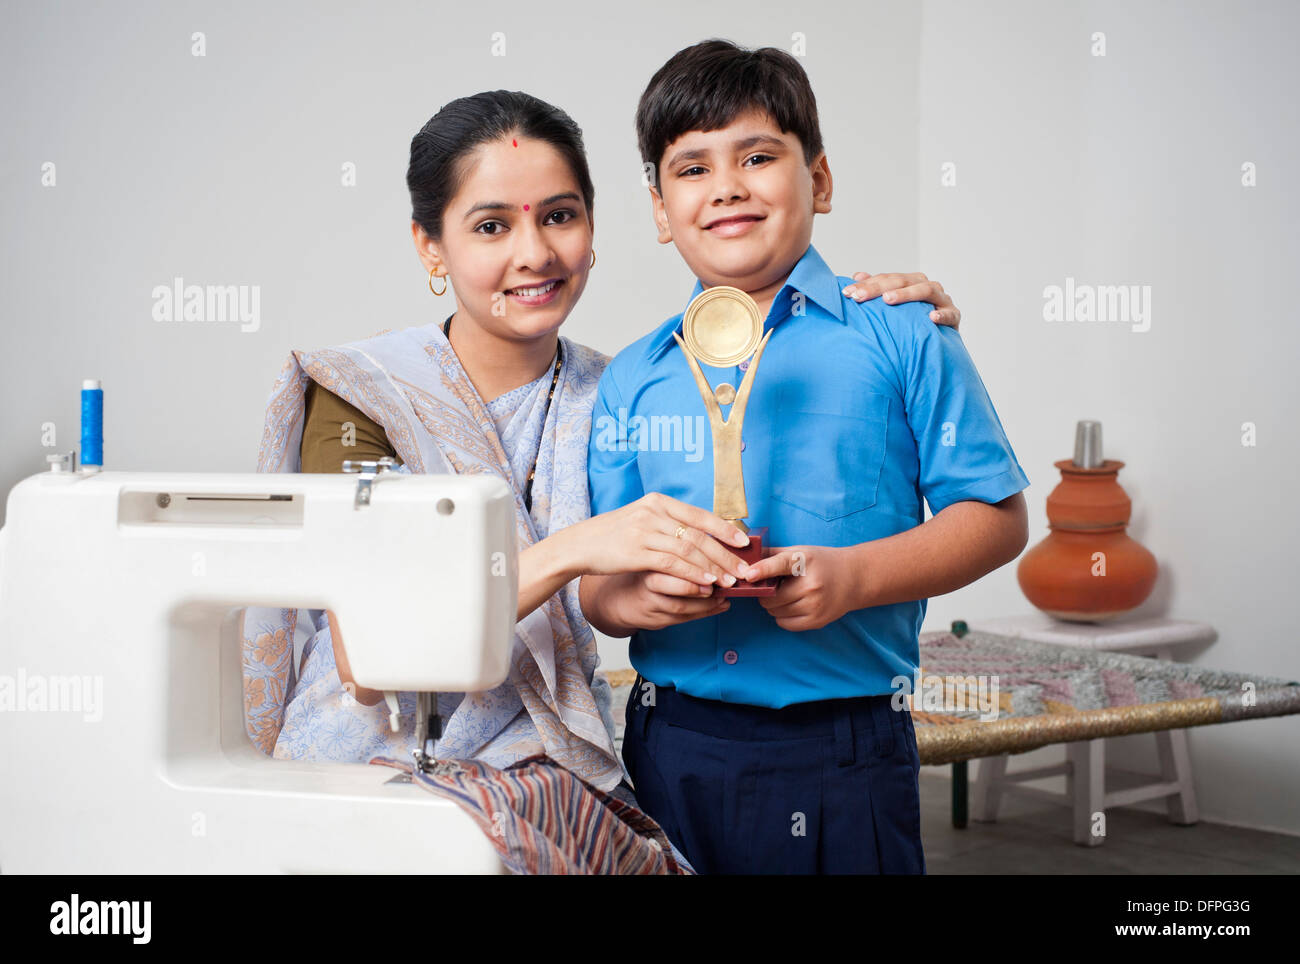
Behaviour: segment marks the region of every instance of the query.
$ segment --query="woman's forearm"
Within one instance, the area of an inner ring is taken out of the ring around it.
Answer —
[[[337,673],[342,684],[356,700],[364,705],[375,705],[383,699],[383,692],[356,685],[351,672],[349,663],[335,616],[332,611],[326,610],[330,630]]]
[[[541,540],[519,553],[519,580],[517,620],[522,620],[573,579],[583,573],[576,549],[582,522]]]

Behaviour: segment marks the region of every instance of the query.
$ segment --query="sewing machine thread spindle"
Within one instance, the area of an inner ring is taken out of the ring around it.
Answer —
[[[100,379],[85,379],[81,393],[81,455],[82,471],[87,473],[101,471],[103,463],[103,392]]]

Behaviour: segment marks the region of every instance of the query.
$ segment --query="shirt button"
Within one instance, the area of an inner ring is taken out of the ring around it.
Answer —
[[[733,650],[727,650],[724,654],[724,661],[730,665],[734,665],[738,660],[738,653]]]

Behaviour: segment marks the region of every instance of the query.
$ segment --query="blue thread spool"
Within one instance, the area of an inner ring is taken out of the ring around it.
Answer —
[[[81,393],[81,463],[83,471],[95,472],[102,470],[103,460],[103,394],[100,379],[85,379]]]

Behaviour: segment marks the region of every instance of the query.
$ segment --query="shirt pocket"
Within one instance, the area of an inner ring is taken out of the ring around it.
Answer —
[[[783,431],[776,440],[773,458],[773,497],[829,522],[875,506],[885,454],[891,397],[847,385],[830,383],[818,386],[814,393],[800,394],[783,388],[780,397]]]

